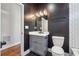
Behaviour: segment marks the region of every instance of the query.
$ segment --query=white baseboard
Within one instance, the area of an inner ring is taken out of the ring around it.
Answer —
[[[30,49],[29,49],[24,52],[24,56],[30,52]]]

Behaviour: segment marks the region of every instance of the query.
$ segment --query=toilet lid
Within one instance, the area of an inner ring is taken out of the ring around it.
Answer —
[[[53,48],[52,46],[52,51],[55,53],[60,54],[64,54],[64,51],[61,47],[55,46]]]

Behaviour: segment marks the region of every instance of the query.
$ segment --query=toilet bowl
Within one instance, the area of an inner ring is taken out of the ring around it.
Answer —
[[[56,36],[52,36],[52,40],[54,45],[52,48],[52,55],[55,56],[64,56],[64,51],[62,47],[64,42],[64,37]]]

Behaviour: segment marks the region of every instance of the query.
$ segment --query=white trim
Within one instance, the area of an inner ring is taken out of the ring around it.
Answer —
[[[29,49],[25,51],[23,55],[25,56],[26,54],[30,53],[30,49]]]
[[[24,5],[22,4],[18,4],[21,6],[21,10],[22,14],[21,13],[22,18],[21,23],[21,55],[24,55]]]
[[[20,3],[16,3],[19,7],[20,5],[21,10],[20,8],[21,12],[20,10],[21,14],[21,56],[25,55],[24,54],[24,5]]]
[[[24,54],[24,5],[20,3],[16,3],[19,7],[20,5],[21,11],[20,10],[21,13],[21,56],[25,55]]]

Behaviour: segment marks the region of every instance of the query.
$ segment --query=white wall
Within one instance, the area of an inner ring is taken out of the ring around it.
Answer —
[[[79,3],[71,3],[69,6],[70,12],[69,10],[70,16],[69,23],[70,27],[69,25],[70,29],[70,47],[79,48]]]

